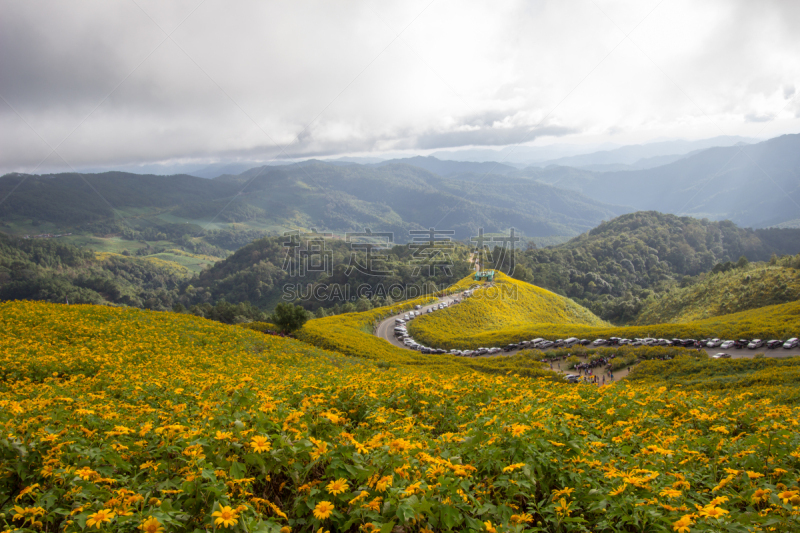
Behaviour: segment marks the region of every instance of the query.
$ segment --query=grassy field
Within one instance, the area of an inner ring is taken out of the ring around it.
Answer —
[[[772,305],[800,300],[800,270],[784,267],[760,264],[744,269],[736,269],[723,273],[707,274],[704,280],[692,286],[680,289],[674,289],[656,299],[650,301],[639,314],[636,325],[694,321]]]
[[[785,339],[800,335],[800,301],[795,301],[688,322],[630,326],[612,326],[603,322],[588,311],[571,301],[525,283],[501,277],[499,282],[483,296],[417,319],[409,325],[409,332],[419,342],[434,347],[448,349],[472,349],[480,347],[503,346],[507,344],[540,337],[553,340],[560,338],[576,337],[591,339],[614,336],[632,338],[654,337],[659,338],[741,338]],[[476,285],[469,277],[445,291],[450,292],[463,290]],[[517,293],[503,290],[504,287],[521,287]]]
[[[464,365],[444,373],[442,366],[352,356],[187,315],[117,308],[25,302],[0,303],[4,335],[0,337],[0,409],[2,469],[0,511],[7,530],[77,532],[92,529],[123,532],[212,531],[272,532],[367,531],[632,532],[798,530],[800,435],[795,429],[800,409],[778,403],[770,397],[771,383],[751,383],[747,390],[670,389],[660,381],[645,381],[601,387],[568,385],[552,379],[527,378],[503,369],[503,358],[485,360],[503,370],[495,373],[474,372]],[[372,313],[341,315],[353,332],[371,325]],[[347,348],[347,330],[331,341]]]
[[[477,286],[473,296],[450,308],[422,316],[409,324],[409,331],[417,341],[432,346],[444,345],[454,340],[466,338],[480,332],[488,333],[505,331],[539,323],[557,323],[565,325],[598,326],[610,326],[608,324],[571,300],[536,286],[516,280],[497,272],[491,287],[485,288],[470,277],[466,278],[447,290],[448,292],[461,290]]]

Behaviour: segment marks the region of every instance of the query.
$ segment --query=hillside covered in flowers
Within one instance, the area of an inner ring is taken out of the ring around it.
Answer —
[[[598,387],[568,385],[548,377],[528,378],[509,371],[495,374],[462,366],[388,365],[190,316],[103,307],[14,302],[0,305],[4,334],[0,339],[0,425],[2,520],[7,530],[66,531],[320,531],[716,531],[797,530],[798,466],[800,459],[799,408],[759,398],[747,390],[706,392],[655,386],[653,381]]]

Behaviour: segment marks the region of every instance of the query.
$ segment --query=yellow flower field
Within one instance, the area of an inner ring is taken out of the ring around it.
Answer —
[[[429,346],[447,349],[473,349],[479,347],[499,346],[540,337],[550,339],[574,337],[593,339],[614,336],[632,338],[654,337],[659,338],[743,338],[784,339],[800,335],[800,301],[776,305],[689,322],[634,326],[610,326],[570,300],[554,295],[558,300],[546,300],[536,291],[549,292],[499,274],[495,279],[501,280],[494,289],[475,291],[476,297],[468,299],[456,306],[423,316],[409,324],[409,332],[415,340]],[[524,297],[514,297],[512,292],[502,289],[504,282],[508,286],[524,288]],[[572,304],[564,311],[560,306],[563,301]],[[582,309],[583,313],[573,311],[571,305]]]
[[[185,315],[95,306],[66,306],[32,302],[1,303],[0,384],[0,516],[7,530],[164,532],[179,531],[421,531],[798,531],[799,408],[752,397],[759,386],[743,391],[668,390],[651,382],[598,387],[566,385],[553,380],[476,372],[460,365],[445,373],[438,365],[382,364],[380,358],[349,357],[295,341]]]

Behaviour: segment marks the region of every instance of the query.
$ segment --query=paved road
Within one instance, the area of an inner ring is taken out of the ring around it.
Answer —
[[[722,352],[730,354],[734,359],[752,357],[757,353],[763,353],[768,357],[782,358],[796,356],[800,356],[800,348],[791,349],[789,350],[781,348],[775,349],[768,349],[764,347],[754,350],[733,348],[725,350],[718,348],[703,348],[710,355]],[[393,330],[396,318],[401,318],[408,312],[403,312],[385,319],[379,324],[375,334],[400,348],[409,349],[393,335]],[[436,302],[423,307],[421,312],[426,313],[427,309],[435,307],[441,302],[449,302],[461,298],[461,294],[459,293],[441,298]],[[483,356],[484,357],[491,357],[512,355],[520,349],[498,354]]]
[[[408,311],[394,315],[382,321],[378,326],[375,333],[378,336],[386,340],[392,344],[401,348],[408,349],[405,345],[394,336],[395,318],[402,318]],[[439,303],[444,302],[450,302],[460,298],[460,293],[443,297],[431,304],[422,307],[421,312],[426,313],[428,309],[438,306]]]

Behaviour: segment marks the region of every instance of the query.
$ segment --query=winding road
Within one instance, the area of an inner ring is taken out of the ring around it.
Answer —
[[[755,350],[733,348],[726,350],[719,348],[703,348],[710,356],[722,352],[730,354],[732,358],[736,359],[743,358],[751,358],[757,353],[764,353],[766,357],[782,358],[800,356],[800,348],[790,349],[768,349],[765,347]],[[402,317],[409,312],[407,311],[386,318],[380,322],[374,333],[393,345],[405,349],[410,349],[394,336],[395,319]],[[438,306],[438,304],[443,302],[448,303],[461,298],[461,293],[458,293],[440,298],[435,302],[422,307],[420,311],[427,314],[427,310]],[[522,349],[515,349],[508,352],[501,352],[498,354],[478,356],[481,357],[488,357],[511,356]],[[566,373],[567,371],[554,368],[554,370]],[[627,374],[620,372],[620,378]]]

